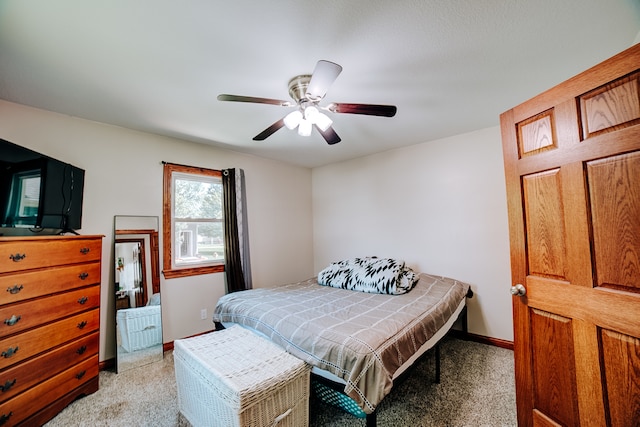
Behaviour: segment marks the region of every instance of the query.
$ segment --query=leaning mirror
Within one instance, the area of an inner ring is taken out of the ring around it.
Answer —
[[[163,359],[163,351],[161,316],[158,233],[159,223],[158,216],[133,216],[119,215],[114,217],[114,260],[116,340],[116,373]]]

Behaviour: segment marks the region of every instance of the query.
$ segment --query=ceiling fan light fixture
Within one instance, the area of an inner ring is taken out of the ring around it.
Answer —
[[[308,120],[304,119],[302,119],[299,124],[298,129],[298,134],[302,136],[309,136],[311,135],[312,127],[312,122]]]
[[[299,110],[295,110],[287,115],[283,120],[286,127],[291,130],[295,129],[300,123],[303,119],[303,115],[302,114]]]
[[[326,131],[332,124],[333,122],[329,117],[322,113],[318,112],[318,113],[314,119],[315,119],[315,123],[322,131]]]
[[[313,117],[319,113],[318,109],[314,106],[313,105],[306,107],[304,110],[304,115],[305,119],[314,121],[313,120]]]
[[[333,122],[329,117],[322,113],[314,106],[310,106],[305,109],[305,119],[309,120],[313,124],[317,125],[322,131],[326,131],[330,127]]]

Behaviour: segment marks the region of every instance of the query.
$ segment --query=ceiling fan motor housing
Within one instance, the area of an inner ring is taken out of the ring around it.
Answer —
[[[312,76],[307,74],[294,77],[289,81],[289,94],[299,105],[305,101],[312,101],[307,98],[306,91]]]

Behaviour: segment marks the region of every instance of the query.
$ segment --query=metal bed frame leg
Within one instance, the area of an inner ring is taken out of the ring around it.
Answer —
[[[441,370],[440,349],[440,345],[438,342],[435,347],[435,383],[438,384],[440,383],[441,375]]]
[[[462,329],[464,333],[465,339],[467,338],[468,330],[468,316],[467,307],[465,306],[463,310],[461,315],[462,323]]]
[[[437,342],[434,348],[435,354],[435,383],[439,385],[441,378],[441,361],[440,346],[440,342]],[[467,339],[468,329],[468,315],[467,306],[465,305],[462,311],[459,316],[462,322],[463,339]],[[470,298],[474,295],[470,288],[467,293],[467,298]]]
[[[377,418],[376,411],[372,412],[374,413],[368,414],[366,416],[366,427],[376,427],[377,423]]]

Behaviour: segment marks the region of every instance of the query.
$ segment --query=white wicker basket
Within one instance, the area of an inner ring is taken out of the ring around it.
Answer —
[[[155,345],[162,344],[161,309],[159,305],[126,309],[121,309],[117,311],[117,321],[119,328],[121,344],[125,351],[130,352],[150,347]]]
[[[296,427],[308,426],[308,402],[310,390],[310,367],[271,342],[242,327],[235,325],[230,328],[191,338],[174,341],[174,360],[178,394],[179,410],[194,427],[230,426],[243,427],[285,426]]]

